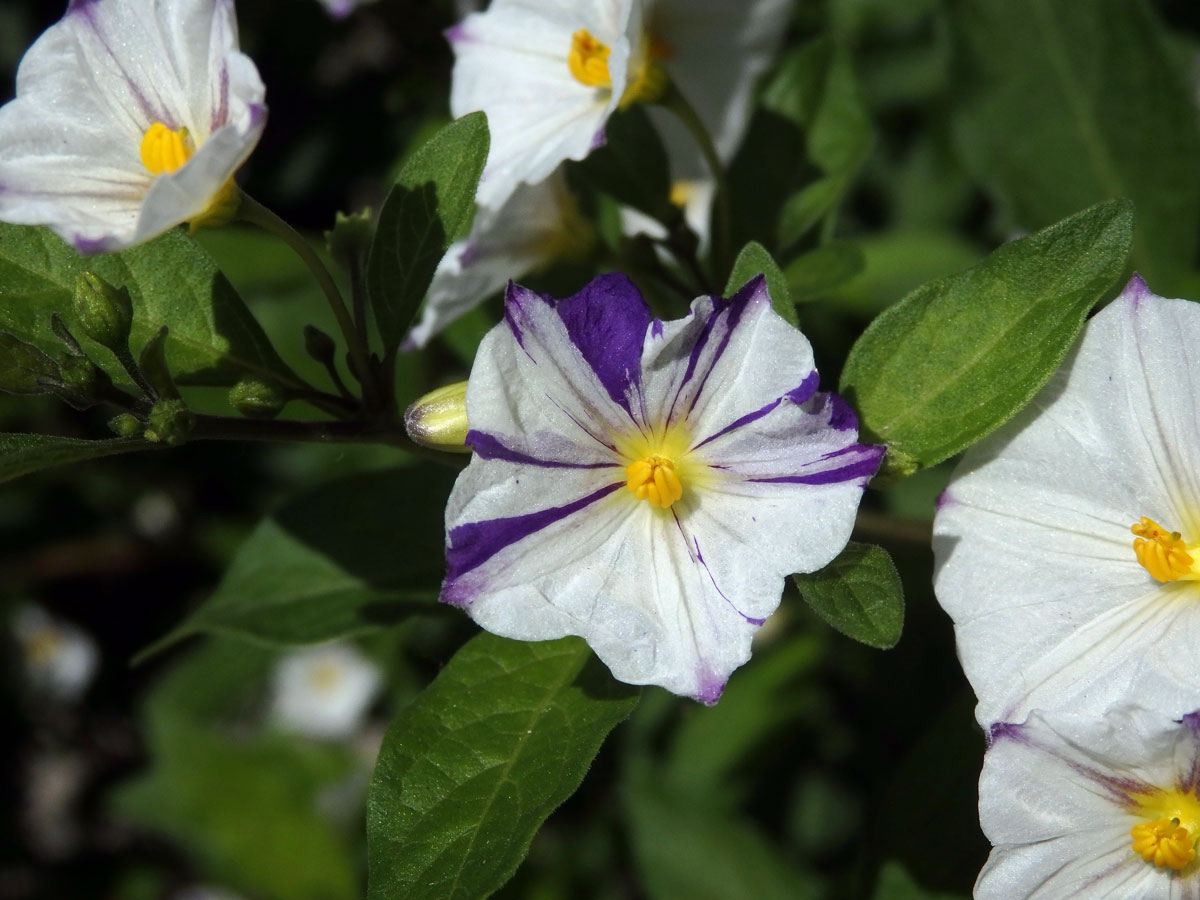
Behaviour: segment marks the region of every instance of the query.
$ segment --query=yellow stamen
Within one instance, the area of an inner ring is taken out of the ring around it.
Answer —
[[[60,651],[64,642],[61,634],[55,628],[43,628],[29,638],[25,647],[25,651],[30,664],[37,666],[47,666]]]
[[[645,500],[653,506],[659,508],[668,508],[682,497],[683,491],[682,483],[677,474],[674,461],[668,457],[657,455],[636,460],[627,467],[627,489],[634,493],[638,499]]]
[[[1171,582],[1185,578],[1190,580],[1200,578],[1200,574],[1194,571],[1195,560],[1191,554],[1196,548],[1187,546],[1179,532],[1169,532],[1155,521],[1143,516],[1140,522],[1131,526],[1131,532],[1136,536],[1133,545],[1137,561],[1159,582]]]
[[[342,679],[341,667],[332,662],[324,661],[314,666],[309,673],[307,680],[311,688],[315,691],[325,693],[332,691]]]
[[[695,194],[695,182],[687,180],[677,180],[671,183],[669,194],[669,202],[673,205],[680,209],[684,209]]]
[[[585,29],[580,29],[573,34],[571,47],[568,57],[568,66],[574,78],[586,86],[592,87],[611,88],[612,84],[608,64],[610,48],[595,38]]]
[[[171,130],[163,123],[155,122],[144,134],[140,149],[141,160],[148,171],[155,176],[172,173],[183,167],[195,151],[186,128]]]
[[[1153,862],[1156,867],[1169,867],[1177,871],[1187,866],[1196,857],[1195,840],[1177,818],[1165,819],[1137,824],[1130,830],[1133,851],[1149,862]]]

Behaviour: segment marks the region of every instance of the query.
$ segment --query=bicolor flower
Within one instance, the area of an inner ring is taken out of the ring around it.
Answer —
[[[339,739],[349,737],[357,731],[382,686],[382,674],[376,665],[351,644],[329,643],[292,652],[279,660],[274,670],[272,712],[274,719],[283,729],[310,737],[325,739]]]
[[[562,173],[558,171],[539,185],[520,185],[499,210],[480,207],[468,237],[450,247],[440,263],[430,286],[421,318],[410,334],[408,342],[409,347],[423,347],[452,321],[503,289],[508,282],[556,261],[586,253],[594,239],[594,228],[579,213]]]
[[[1200,835],[1200,713],[1190,713],[1179,720],[1139,707],[1122,706],[1101,718],[1033,713],[1023,725],[999,724],[992,727],[979,787],[981,827],[995,847],[975,886],[975,900],[1097,900],[1115,898],[1134,900],[1194,900],[1200,897],[1200,867],[1195,846]]]
[[[1024,412],[966,454],[941,499],[934,525],[935,589],[939,600],[955,622],[960,660],[977,694],[979,722],[1018,721],[1034,708],[1098,715],[1115,703],[1136,702],[1177,717],[1200,707],[1200,671],[1195,660],[1200,642],[1200,322],[1200,305],[1156,297],[1136,275],[1119,298],[1088,322],[1081,343]]]
[[[13,634],[22,652],[26,682],[33,692],[69,703],[79,700],[92,682],[99,664],[99,652],[95,641],[78,627],[52,616],[40,607],[27,605],[18,609],[12,624]]]
[[[566,0],[495,0],[486,12],[472,14],[448,33],[456,56],[451,93],[451,110],[456,117],[479,109],[487,112],[493,146],[477,193],[480,205],[497,208],[519,184],[543,181],[565,159],[579,160],[604,142],[604,123],[617,108],[660,97],[670,76],[695,107],[723,154],[731,154],[746,127],[754,82],[770,61],[790,5],[786,0],[758,0],[749,4],[725,0],[608,0],[580,4]],[[672,155],[684,166],[675,177],[694,178],[712,174],[699,167],[699,155],[690,139],[672,122],[667,146],[687,148]]]
[[[775,314],[761,277],[728,300],[701,296],[683,320],[653,320],[643,299],[623,274],[599,276],[576,295],[558,301],[513,285],[507,292],[505,319],[481,343],[467,388],[468,441],[475,454],[453,489],[447,508],[447,573],[441,599],[464,608],[484,629],[512,638],[536,641],[580,634],[621,681],[656,684],[707,703],[716,703],[731,672],[749,659],[751,636],[779,604],[785,575],[821,568],[841,550],[849,536],[865,484],[879,464],[883,448],[857,444],[856,417],[838,396],[819,392],[808,340]]]
[[[16,98],[0,109],[0,221],[47,226],[84,253],[118,250],[150,239],[181,223],[216,224],[234,215],[239,195],[232,177],[255,147],[265,124],[264,88],[252,61],[237,49],[237,28],[232,0],[71,0],[66,15],[33,44],[18,67]]]

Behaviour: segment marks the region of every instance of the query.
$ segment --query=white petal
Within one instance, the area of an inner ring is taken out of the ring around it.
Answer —
[[[1200,307],[1128,292],[1089,322],[1083,341],[1049,385],[1015,421],[972,450],[958,469],[935,521],[935,586],[941,603],[955,620],[962,664],[979,698],[979,722],[1021,719],[1029,709],[1065,706],[1097,714],[1123,695],[1161,704],[1163,711],[1182,716],[1200,695],[1200,673],[1191,664],[1200,614],[1195,583],[1158,584],[1136,563],[1129,527],[1145,515],[1200,540],[1200,432],[1196,417]]]
[[[1039,844],[995,847],[977,881],[973,895],[976,900],[1121,900],[1161,898],[1167,900],[1171,896],[1170,877],[1148,865],[1130,851],[1128,834],[1120,836],[1093,830],[1077,832]]]

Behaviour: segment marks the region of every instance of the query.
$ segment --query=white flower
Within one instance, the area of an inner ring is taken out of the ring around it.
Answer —
[[[579,160],[603,143],[606,119],[620,106],[658,97],[666,84],[663,73],[669,74],[709,128],[722,159],[731,155],[748,122],[754,82],[769,63],[791,4],[786,0],[656,0],[589,0],[495,0],[486,12],[472,14],[448,33],[456,56],[450,106],[455,117],[480,109],[488,114],[492,145],[477,197],[481,206],[498,207],[519,183],[542,182],[565,159]],[[667,123],[666,142],[677,167],[676,178],[710,176],[692,140],[676,122]]]
[[[593,230],[589,222],[582,220],[560,170],[540,184],[520,186],[498,211],[480,207],[468,238],[452,245],[440,263],[430,286],[421,318],[410,334],[408,346],[422,347],[448,324],[504,287],[509,281],[585,249],[592,240]]]
[[[856,443],[856,418],[842,400],[818,391],[810,345],[774,312],[761,277],[729,300],[701,296],[687,317],[666,323],[652,318],[641,296],[622,274],[599,276],[575,296],[556,301],[512,285],[507,294],[505,321],[484,337],[466,391],[473,459],[451,493],[447,509],[447,573],[441,599],[462,607],[487,630],[515,639],[540,640],[580,634],[621,681],[657,684],[708,703],[716,702],[730,673],[749,658],[752,635],[778,605],[786,574],[816,570],[831,560],[848,540],[864,485],[877,468],[883,449]]]
[[[1121,707],[1101,718],[1033,713],[1024,725],[995,724],[980,780],[980,818],[983,831],[995,846],[975,886],[975,900],[1103,900],[1194,900],[1200,896],[1200,864],[1196,860],[1196,842],[1200,834],[1200,713],[1187,714],[1181,722],[1139,707]]]
[[[1033,708],[1098,715],[1115,703],[1136,702],[1177,717],[1200,707],[1200,582],[1200,305],[1156,297],[1136,275],[1122,295],[1088,323],[1081,343],[1024,412],[966,455],[941,499],[934,526],[935,584],[938,599],[955,621],[960,659],[979,699],[976,716],[982,724],[1021,720]]]
[[[80,629],[71,624],[51,616],[38,606],[26,605],[18,610],[12,623],[13,633],[22,652],[26,680],[33,691],[68,703],[79,700],[94,678],[99,662],[99,652],[94,640]]]
[[[682,210],[686,224],[699,238],[699,253],[705,252],[710,238],[710,218],[715,192],[715,182],[710,177],[691,180],[676,180],[671,187],[670,201]],[[628,234],[643,233],[657,239],[667,238],[667,230],[662,224],[638,210],[628,207],[622,207],[621,211],[623,231]],[[664,261],[670,256],[663,251]]]
[[[237,50],[237,31],[232,0],[72,0],[63,19],[46,31],[27,52],[18,70],[16,99],[0,108],[0,221],[47,226],[85,253],[116,250],[145,241],[181,223],[219,222],[232,215],[239,195],[231,178],[255,147],[265,123],[264,89],[252,61]]]
[[[354,735],[382,686],[382,674],[376,665],[350,644],[330,643],[295,651],[280,659],[275,668],[273,683],[273,717],[284,729],[314,738],[339,739]]]

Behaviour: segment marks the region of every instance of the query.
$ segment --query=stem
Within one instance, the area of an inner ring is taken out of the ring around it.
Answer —
[[[719,251],[716,255],[720,259],[731,252],[732,234],[732,215],[729,198],[728,186],[723,167],[707,129],[694,109],[672,81],[658,103],[671,110],[693,136],[713,175],[716,186],[715,200],[717,233],[714,245]]]
[[[324,264],[305,238],[280,217],[247,194],[243,193],[238,213],[241,218],[280,238],[297,254],[310,270],[326,297],[349,349],[356,375],[362,385],[365,403],[368,395],[374,395],[365,345],[360,339],[355,323],[333,278]]]
[[[315,422],[291,420],[256,420],[233,417],[197,415],[194,427],[189,436],[189,440],[218,440],[282,442],[341,443],[376,443],[394,447],[458,469],[464,468],[470,458],[467,454],[441,452],[417,445],[409,438],[402,425],[359,421],[329,421]]]

